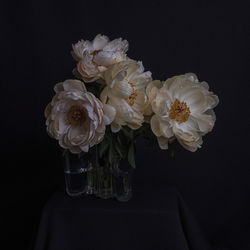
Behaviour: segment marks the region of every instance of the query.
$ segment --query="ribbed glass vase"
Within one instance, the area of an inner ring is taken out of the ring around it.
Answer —
[[[132,196],[132,186],[133,168],[126,162],[117,161],[111,164],[105,162],[101,164],[99,160],[98,153],[98,149],[96,149],[95,155],[85,154],[81,157],[67,151],[64,155],[64,167],[66,190],[67,194],[71,196],[78,196],[84,194],[90,195],[94,195],[100,198],[105,199],[114,198],[120,201],[128,201]]]

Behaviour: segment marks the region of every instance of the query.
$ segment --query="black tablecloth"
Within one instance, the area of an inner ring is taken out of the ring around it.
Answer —
[[[156,191],[150,195],[138,189],[136,189],[132,199],[126,203],[121,203],[114,200],[103,200],[90,196],[85,196],[74,198],[68,196],[61,192],[55,193],[45,205],[42,216],[34,248],[36,250],[132,250],[202,250],[211,250],[211,247],[204,237],[187,207],[180,194],[176,189],[168,189],[162,192]]]

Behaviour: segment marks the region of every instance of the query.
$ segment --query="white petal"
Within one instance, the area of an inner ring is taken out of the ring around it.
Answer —
[[[125,54],[121,52],[116,52],[102,51],[98,53],[97,53],[94,58],[94,62],[98,64],[98,65],[102,65],[106,67],[108,67],[113,64],[120,62],[126,59],[126,54]]]
[[[145,72],[139,75],[133,77],[129,77],[131,82],[135,83],[136,87],[134,88],[138,89],[142,89],[141,88],[145,89],[147,86],[152,80],[151,75],[153,74],[149,71]]]
[[[100,96],[100,100],[103,102],[101,103],[106,103],[108,99],[108,89],[110,88],[106,87],[105,87],[101,93]]]
[[[186,72],[185,77],[187,77],[188,80],[195,83],[198,83],[198,79],[196,75],[197,74],[191,73],[187,73]]]
[[[135,112],[137,111],[133,112],[133,118],[131,122],[127,122],[128,126],[132,128],[132,129],[136,129],[142,126],[142,124],[144,121],[144,117],[142,113],[140,112]]]
[[[52,108],[52,107],[51,103],[50,103],[46,106],[45,111],[44,113],[46,118],[48,118],[51,112]]]
[[[154,134],[158,137],[162,136],[162,133],[160,129],[160,123],[156,115],[153,115],[150,121],[151,127],[152,130]]]
[[[58,93],[62,91],[69,91],[76,90],[80,91],[85,92],[87,91],[85,86],[84,83],[78,80],[74,80],[71,79],[67,80],[63,82],[59,83],[55,85],[54,90],[57,94]]]
[[[111,125],[111,131],[114,133],[116,133],[120,131],[121,127],[119,124],[113,123]]]
[[[81,146],[80,144],[80,149],[84,152],[88,152],[89,150],[89,145]]]
[[[123,121],[130,122],[131,122],[133,118],[133,114],[134,112],[130,105],[124,100],[119,98],[114,97],[110,98],[109,103],[109,104],[116,108],[116,115],[115,120],[119,119],[119,117],[121,117]]]
[[[102,50],[107,44],[109,40],[110,39],[106,36],[99,34],[94,38],[93,42],[93,46],[94,50]]]
[[[77,70],[78,72],[84,80],[86,82],[90,82],[94,81],[99,78],[100,78],[100,71],[98,70],[98,66],[94,63],[93,62],[93,55],[90,54],[86,52],[84,52],[82,60],[79,61],[77,65]]]
[[[139,91],[141,92],[137,93],[137,96],[134,101],[134,105],[132,107],[134,110],[139,111],[143,113],[146,108],[148,104],[148,99],[144,91]]]
[[[172,138],[170,137],[174,136],[174,134],[170,125],[171,124],[165,121],[163,122],[159,122],[160,127],[159,125],[159,127],[162,135],[163,136],[167,138]]]
[[[213,128],[216,118],[216,117],[213,111],[211,110],[205,114],[195,114],[195,116],[193,118],[198,125],[199,129],[202,133],[206,133],[211,131]]]
[[[51,122],[50,131],[56,138],[57,139],[63,135],[64,134],[65,134],[69,127],[69,123],[68,125],[67,121],[64,115],[64,114],[60,114],[56,116],[54,122]]]
[[[104,116],[105,125],[107,125],[112,124],[110,123],[114,120],[116,113],[116,111],[114,107],[108,104],[104,104],[103,106]]]
[[[207,103],[208,109],[212,109],[218,105],[219,101],[219,99],[217,95],[215,95],[211,92],[209,92],[209,94],[207,96]]]
[[[108,68],[108,70],[104,72],[104,78],[106,82],[106,84],[110,86],[113,80],[116,78],[119,80],[122,80],[128,73],[128,69],[131,63],[131,62],[127,60],[127,61],[122,62],[114,64]],[[118,75],[118,74],[123,71],[124,72],[123,75]],[[117,78],[118,76],[119,78],[119,79]]]
[[[147,86],[146,90],[146,94],[149,96],[153,87],[156,87],[158,89],[162,87],[162,82],[159,80],[153,80],[155,81],[151,81]]]
[[[92,43],[88,41],[80,40],[82,41],[78,41],[76,44],[72,45],[72,50],[73,48],[72,54],[73,58],[77,61],[81,60],[83,56],[83,53],[86,51],[91,51],[93,50]]]
[[[168,142],[169,142],[168,138],[166,138],[162,136],[158,137],[157,138],[158,143],[160,147],[160,148],[164,150],[168,149]]]
[[[150,91],[151,92],[148,91],[149,102],[150,100],[151,104],[156,98],[157,94],[159,90],[157,87],[153,86]]]
[[[126,53],[128,49],[128,42],[127,40],[123,40],[120,38],[116,39],[115,39],[108,43],[103,49],[105,51],[120,51],[124,53]]]
[[[209,86],[207,82],[204,81],[199,84],[204,88],[204,89],[209,90]]]
[[[122,98],[124,99],[129,98],[132,93],[133,90],[130,84],[129,85],[127,81],[119,81],[115,80],[113,83],[113,86],[111,90],[110,91],[111,94],[117,97]]]
[[[72,145],[77,146],[83,143],[87,139],[88,131],[89,130],[85,130],[84,127],[78,126],[76,127],[71,127],[68,132],[68,139]]]
[[[152,104],[152,108],[154,112],[158,115],[162,116],[166,116],[168,114],[171,101],[167,93],[161,92],[156,94],[154,101],[153,99]],[[153,92],[156,88],[153,88],[152,91]]]
[[[206,105],[207,104],[206,99],[203,93],[197,89],[192,90],[194,91],[189,91],[185,96],[183,99],[183,100],[187,105],[190,109],[191,113],[195,113],[200,112],[205,109]]]
[[[203,142],[202,143],[202,139],[200,136],[198,140],[189,142],[186,141],[181,139],[182,138],[177,137],[178,142],[186,149],[190,151],[190,152],[194,152],[197,151],[198,148],[200,148]]]

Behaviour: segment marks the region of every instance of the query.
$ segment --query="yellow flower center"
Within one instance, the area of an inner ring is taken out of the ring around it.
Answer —
[[[69,110],[67,114],[67,119],[70,124],[74,126],[79,125],[86,120],[86,112],[84,108],[76,105],[73,105]]]
[[[189,108],[185,102],[181,102],[177,99],[176,98],[172,105],[170,110],[169,117],[170,119],[174,119],[175,120],[180,124],[187,121],[191,113]]]
[[[136,97],[138,96],[138,92],[136,91],[134,87],[136,86],[135,84],[129,81],[128,80],[128,84],[132,87],[132,93],[129,97],[125,99],[128,104],[132,107],[134,105]]]
[[[94,51],[90,53],[90,54],[94,56],[99,52],[102,50],[94,50]]]

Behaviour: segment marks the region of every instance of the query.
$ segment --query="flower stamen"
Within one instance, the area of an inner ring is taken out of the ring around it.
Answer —
[[[132,83],[133,82],[128,81],[128,83],[132,88],[132,93],[129,97],[125,99],[128,104],[132,107],[134,105],[136,97],[138,96],[138,93],[135,89],[136,84]]]
[[[189,117],[191,112],[189,108],[185,102],[181,102],[177,99],[176,98],[172,105],[169,114],[169,118],[175,120],[180,124],[187,121]]]
[[[94,56],[99,52],[102,50],[94,50],[94,51],[90,53],[90,54]]]
[[[76,105],[72,105],[67,114],[67,119],[70,124],[74,126],[79,125],[85,121],[86,119],[85,109],[82,107]]]

